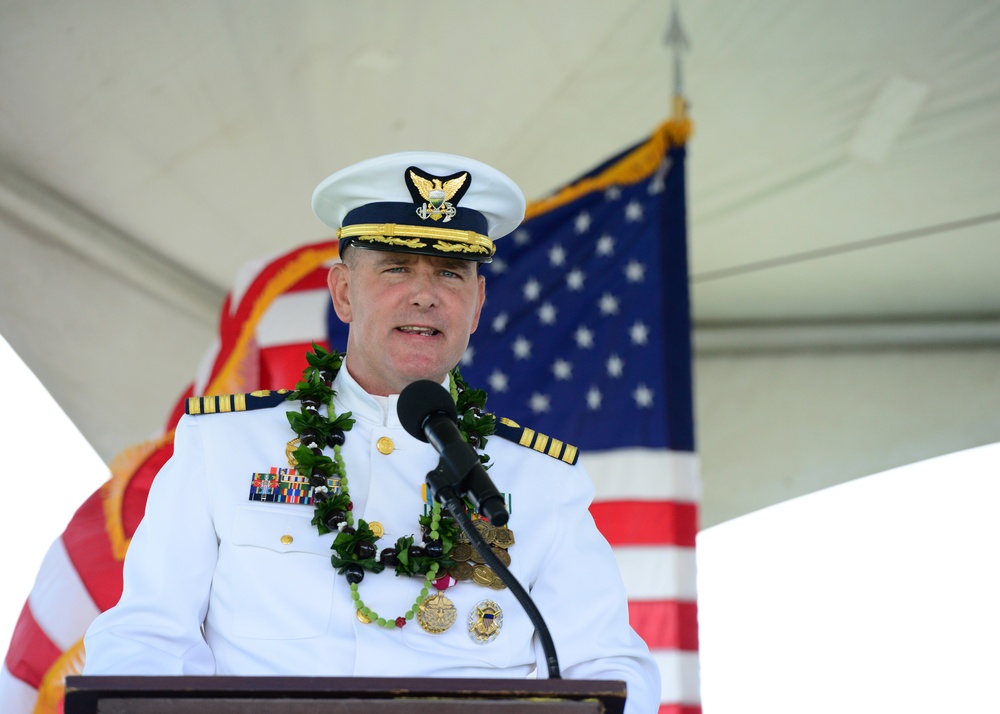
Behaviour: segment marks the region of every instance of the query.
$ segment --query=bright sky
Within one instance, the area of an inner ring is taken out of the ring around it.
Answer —
[[[6,654],[15,624],[36,576],[40,563],[51,544],[65,528],[74,512],[108,477],[108,469],[97,454],[33,374],[0,335],[0,373],[4,374],[7,410],[5,422],[0,433],[0,468],[7,480],[6,498],[0,501],[0,540],[5,546],[0,553],[0,567],[4,573],[3,584],[0,588],[0,641]],[[58,456],[59,467],[51,469],[45,461],[47,455]]]

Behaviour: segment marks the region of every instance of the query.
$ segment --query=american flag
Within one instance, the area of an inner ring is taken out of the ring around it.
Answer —
[[[529,217],[515,233],[499,242],[495,260],[486,267],[487,299],[479,326],[461,363],[464,378],[489,391],[488,410],[579,447],[598,494],[591,513],[616,552],[630,596],[630,619],[660,664],[663,683],[663,712],[698,712],[699,702],[694,551],[699,487],[694,449],[689,306],[687,277],[684,144],[672,141],[674,124],[667,124],[649,140],[623,153],[529,209]]]
[[[693,444],[689,326],[685,247],[684,154],[688,125],[672,119],[646,140],[545,200],[530,204],[523,228],[499,244],[499,258],[485,268],[489,296],[479,328],[464,359],[463,374],[471,384],[489,389],[488,409],[584,449],[582,461],[597,485],[593,517],[614,548],[628,589],[631,622],[659,662],[663,677],[662,714],[697,714],[699,707],[694,551],[699,489]],[[314,342],[344,350],[346,330],[331,316],[325,282],[328,265],[338,257],[335,241],[302,247],[245,269],[222,307],[218,337],[195,379],[175,405],[160,438],[127,449],[111,464],[112,478],[82,505],[42,563],[0,671],[0,711],[61,713],[64,677],[82,670],[82,638],[92,618],[116,602],[121,591],[121,564],[130,538],[144,510],[149,483],[172,451],[172,430],[189,395],[237,393],[291,386],[301,373],[304,352]]]

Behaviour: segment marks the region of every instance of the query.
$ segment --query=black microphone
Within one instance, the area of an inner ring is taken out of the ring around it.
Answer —
[[[443,485],[457,488],[461,496],[468,497],[479,513],[495,526],[502,527],[508,522],[509,515],[502,497],[483,467],[475,450],[465,442],[457,426],[457,411],[450,393],[439,384],[429,380],[419,380],[405,387],[398,398],[397,411],[400,422],[406,431],[415,438],[432,444],[441,456],[437,471],[444,477]],[[433,491],[432,496],[436,497],[436,488],[429,475],[428,482]]]

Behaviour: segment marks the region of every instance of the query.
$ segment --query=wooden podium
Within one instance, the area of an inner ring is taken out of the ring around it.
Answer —
[[[463,679],[268,677],[189,677],[157,676],[139,677],[73,676],[66,679],[64,714],[454,714],[474,711],[485,714],[623,714],[626,694],[625,685],[622,681],[584,680]]]

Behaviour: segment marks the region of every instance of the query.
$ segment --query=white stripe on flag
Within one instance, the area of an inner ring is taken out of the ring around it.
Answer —
[[[193,394],[197,395],[201,395],[205,394],[211,377],[212,369],[220,351],[221,347],[221,341],[219,337],[215,336],[201,359],[197,368],[195,378],[193,390]]]
[[[602,452],[586,452],[581,455],[581,462],[594,481],[596,490],[595,501],[632,499],[645,500],[669,500],[681,502],[699,502],[701,494],[699,475],[699,459],[696,453],[640,448],[629,448]]]
[[[651,654],[659,667],[661,675],[661,702],[668,704],[698,704],[700,700],[700,674],[698,653],[674,650],[652,650]]]
[[[43,559],[34,585],[29,593],[28,604],[36,622],[49,639],[63,651],[68,650],[82,638],[90,624],[100,612],[87,591],[66,551],[63,541],[60,536],[52,544]]]
[[[694,548],[671,546],[620,546],[613,549],[626,589],[629,600],[685,600],[692,601],[696,599],[696,565]]]
[[[37,692],[32,686],[12,675],[4,664],[0,669],[0,712],[15,714],[19,713],[24,714],[35,711]]]
[[[318,342],[326,339],[326,324],[327,306],[330,300],[330,293],[325,289],[315,289],[282,294],[274,300],[259,322],[256,333],[257,344],[262,348],[290,344]]]
[[[235,314],[246,292],[255,280],[272,261],[280,256],[276,253],[265,257],[246,262],[238,268],[230,290],[230,315]]]

